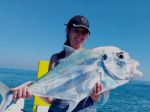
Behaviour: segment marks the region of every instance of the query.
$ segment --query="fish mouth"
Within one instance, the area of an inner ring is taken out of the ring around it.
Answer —
[[[142,77],[143,75],[143,73],[141,71],[137,70],[135,70],[134,72],[134,76],[135,75],[139,77]]]
[[[134,77],[142,77],[143,75],[143,73],[138,69],[140,65],[141,64],[137,61],[134,62],[134,66],[133,73]]]

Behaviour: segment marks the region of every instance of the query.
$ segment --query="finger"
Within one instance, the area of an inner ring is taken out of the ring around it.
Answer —
[[[96,95],[99,91],[99,87],[97,82],[96,85]]]
[[[93,91],[95,95],[99,92],[99,86],[98,85],[100,84],[96,83],[94,87],[94,91]]]
[[[101,84],[99,83],[97,83],[96,87],[97,87],[96,91],[97,89],[96,93],[99,94],[101,91]]]
[[[102,88],[102,84],[100,83],[98,83],[97,88],[97,93],[95,94],[100,95],[101,94]]]
[[[9,90],[13,92],[18,91],[21,86],[17,86],[19,87],[12,88]]]
[[[102,84],[100,82],[100,91],[102,91],[103,87],[102,89]]]
[[[24,98],[27,97],[27,93],[26,95],[27,91],[27,87],[25,86],[23,89],[22,94],[23,99]]]
[[[24,83],[21,85],[17,87],[9,89],[11,90],[9,91],[13,91],[14,92],[15,91],[19,91],[17,90],[21,88],[21,87],[30,85],[32,81],[27,81],[29,82]]]
[[[95,94],[96,92],[96,84],[93,88],[92,94]]]
[[[27,97],[30,98],[32,97],[32,94],[30,90],[29,89],[28,87],[27,89]]]
[[[17,91],[15,92],[14,93],[13,97],[16,102],[17,98]]]
[[[20,98],[22,98],[23,94],[22,96],[23,88],[20,88],[17,95],[18,100]]]

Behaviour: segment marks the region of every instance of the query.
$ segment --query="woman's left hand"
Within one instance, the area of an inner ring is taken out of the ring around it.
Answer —
[[[102,89],[102,85],[100,83],[96,83],[90,96],[93,101],[96,102],[98,101],[101,95],[98,93],[100,93]]]

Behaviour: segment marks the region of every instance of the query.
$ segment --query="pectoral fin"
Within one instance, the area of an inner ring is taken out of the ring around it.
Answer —
[[[109,97],[110,91],[107,91],[103,93],[103,99],[102,106],[107,102]]]

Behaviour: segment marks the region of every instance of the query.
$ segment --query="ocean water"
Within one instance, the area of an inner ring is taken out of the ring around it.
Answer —
[[[96,104],[97,110],[97,112],[150,112],[150,81],[136,81],[134,80],[125,85],[119,87],[111,91],[109,99],[107,103],[102,107],[101,107],[100,103],[98,103]],[[27,81],[36,79],[36,71],[22,70],[16,69],[0,68],[0,81],[1,81],[11,88],[21,84]],[[33,100],[33,98],[29,99],[26,99],[25,104],[25,111],[28,112],[32,112]],[[0,100],[1,102],[1,98],[0,96]]]

